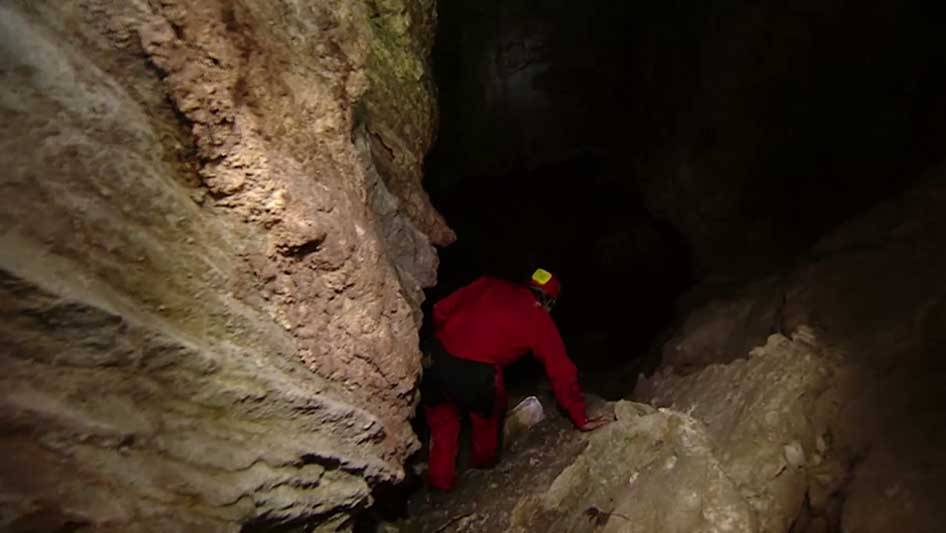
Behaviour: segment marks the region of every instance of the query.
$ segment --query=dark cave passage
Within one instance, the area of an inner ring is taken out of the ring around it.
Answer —
[[[458,236],[457,243],[440,250],[439,285],[427,292],[429,305],[483,274],[524,282],[533,268],[542,267],[560,274],[564,292],[553,313],[586,393],[609,400],[633,397],[659,405],[661,377],[644,379],[643,391],[634,392],[640,377],[659,371],[682,376],[744,357],[773,334],[791,335],[802,315],[809,324],[831,321],[791,303],[813,290],[793,288],[824,255],[824,237],[940,174],[946,131],[946,50],[938,42],[938,24],[917,4],[831,2],[803,7],[767,2],[640,5],[604,0],[583,3],[524,0],[498,3],[444,2],[439,7],[439,33],[434,55],[441,107],[440,135],[426,162],[425,188]],[[557,473],[558,454],[573,444],[565,418],[553,416],[514,450],[497,473],[471,470],[458,494],[431,503],[413,499],[414,522],[431,527],[451,516],[476,516],[483,530],[501,529],[509,509],[489,495],[498,482],[508,494],[528,494],[530,484],[551,482],[531,470],[536,453]],[[822,501],[785,515],[790,531],[841,531],[841,507],[860,504],[845,486],[836,486],[829,504]],[[855,262],[813,291],[834,291],[848,275],[866,281],[832,312],[841,320],[887,307]],[[534,393],[552,406],[542,366],[528,358],[505,371],[515,399]],[[719,404],[711,417],[735,417],[733,424],[752,424],[751,417]],[[760,376],[744,376],[722,386],[716,373],[706,381],[730,393]],[[849,338],[865,338],[874,333],[854,329]],[[860,459],[853,455],[841,470],[854,469]],[[851,441],[869,441],[858,429]],[[840,342],[854,351],[860,340]]]
[[[439,285],[427,293],[433,302],[484,273],[521,281],[538,265],[560,273],[565,289],[555,315],[574,361],[586,374],[602,371],[626,384],[639,369],[633,362],[647,353],[672,321],[680,295],[696,284],[737,283],[785,270],[829,229],[909,186],[940,158],[939,146],[944,138],[946,64],[942,47],[936,45],[936,26],[918,6],[834,4],[805,9],[760,3],[729,9],[719,3],[648,6],[603,0],[581,4],[548,0],[487,3],[443,2],[439,8],[439,32],[433,60],[440,90],[441,122],[438,140],[427,162],[425,185],[434,203],[458,234],[458,242],[440,251]]]
[[[484,274],[514,281],[525,281],[536,267],[546,268],[561,277],[564,288],[553,314],[574,361],[584,373],[613,373],[616,365],[628,364],[645,352],[655,335],[671,319],[674,301],[691,283],[690,263],[682,240],[670,223],[653,218],[645,209],[637,192],[624,190],[620,178],[609,174],[604,162],[591,154],[501,176],[470,177],[444,197],[434,200],[462,238],[441,252],[440,285],[429,293],[431,302]]]

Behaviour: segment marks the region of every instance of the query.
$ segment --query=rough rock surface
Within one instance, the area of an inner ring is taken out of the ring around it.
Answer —
[[[673,356],[688,362],[686,378],[668,366],[634,394],[639,400],[698,405],[693,414],[713,428],[736,414],[746,415],[745,400],[729,401],[730,395],[745,395],[748,382],[725,376],[748,363],[732,361],[731,339],[756,337],[755,322],[770,323],[773,309],[779,331],[796,331],[803,323],[814,328],[820,341],[841,356],[828,393],[834,406],[828,412],[803,408],[809,429],[801,433],[795,456],[811,459],[813,438],[819,459],[827,470],[815,472],[807,487],[807,502],[795,526],[795,531],[938,531],[946,521],[946,505],[938,485],[946,475],[943,445],[946,439],[941,422],[946,413],[943,354],[946,287],[942,273],[946,268],[946,182],[941,171],[931,172],[919,186],[846,223],[821,240],[790,275],[773,287],[770,281],[755,283],[730,293],[729,299],[702,306],[687,317],[664,353],[676,346],[688,348]],[[733,328],[740,309],[766,309],[752,320]],[[806,493],[801,485],[782,492],[783,507]],[[775,394],[786,385],[784,379],[767,381],[765,392]],[[834,461],[827,461],[822,449],[833,450]],[[721,403],[719,393],[729,388],[733,391]]]
[[[816,245],[808,262],[799,270],[789,286],[783,310],[783,330],[804,322],[816,326],[825,338],[850,354],[849,363],[857,377],[856,386],[844,400],[846,404],[840,427],[841,436],[858,454],[850,485],[845,489],[842,524],[846,531],[870,532],[899,531],[934,532],[946,525],[946,497],[940,487],[946,476],[946,434],[942,422],[946,414],[944,346],[946,317],[946,174],[942,169],[930,173],[926,183],[845,224]]]
[[[764,347],[754,349],[749,358],[724,365],[712,365],[697,373],[682,377],[675,376],[669,368],[640,385],[636,395],[649,397],[656,406],[665,405],[687,413],[703,423],[717,448],[724,470],[754,513],[757,524],[746,531],[788,531],[807,504],[819,512],[845,480],[843,475],[851,459],[849,454],[832,448],[828,443],[835,442],[835,424],[840,410],[838,399],[848,385],[849,374],[840,363],[840,356],[822,348],[809,330],[803,328],[790,340],[780,335],[773,335]]]
[[[832,413],[833,385],[838,377],[833,355],[825,353],[811,334],[803,333],[790,340],[777,334],[745,360],[726,366],[714,366],[715,375],[666,381],[674,386],[669,392],[659,376],[649,382],[663,408],[623,401],[613,404],[616,422],[588,435],[578,432],[559,417],[544,422],[535,430],[546,438],[530,437],[533,443],[513,448],[495,472],[472,472],[460,478],[460,492],[427,511],[432,516],[409,523],[402,531],[431,530],[443,523],[446,531],[582,532],[731,531],[736,532],[787,531],[804,506],[808,484],[817,484],[817,490],[829,491],[841,481],[832,449],[820,448],[815,436],[827,432],[821,419],[810,413]]]
[[[709,291],[692,290],[678,307],[696,309],[685,315],[683,322],[673,328],[673,336],[662,345],[661,362],[666,367],[673,367],[676,373],[686,374],[690,369],[702,368],[711,363],[724,363],[746,356],[752,348],[763,345],[769,335],[779,330],[783,285],[780,278],[775,276],[741,287],[726,286]],[[694,300],[707,302],[698,306]]]
[[[724,527],[731,531],[752,531],[754,517],[751,510],[723,470],[705,430],[698,421],[681,413],[666,411],[658,412],[643,404],[619,402],[615,409],[617,421],[592,436],[585,451],[542,492],[521,499],[513,511],[509,530],[517,532],[536,531],[592,531],[629,532],[674,531],[714,531]]]
[[[368,504],[373,484],[401,479],[403,461],[418,445],[409,424],[420,365],[416,336],[421,287],[434,283],[437,259],[430,242],[447,243],[453,236],[419,190],[421,159],[434,134],[435,107],[426,63],[434,20],[431,0],[297,2],[293,0],[16,1],[0,4],[0,140],[4,169],[0,187],[0,351],[3,433],[0,437],[0,530],[235,531],[241,526],[309,522],[328,529],[346,527],[350,514]]]
[[[364,99],[364,104],[374,160],[387,186],[400,201],[404,211],[435,244],[446,245],[454,241],[456,237],[437,211],[433,209],[427,196],[420,184],[424,159],[438,126],[437,106],[431,96],[435,90],[426,60],[432,46],[436,32],[436,13],[435,0],[375,0],[368,3],[373,33],[367,60],[370,84]]]

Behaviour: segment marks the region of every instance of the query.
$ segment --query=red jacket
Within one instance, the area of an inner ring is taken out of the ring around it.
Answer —
[[[455,357],[496,365],[500,369],[516,361],[529,352],[543,363],[555,396],[577,426],[583,426],[587,421],[584,402],[577,378],[577,370],[567,355],[559,332],[549,313],[538,304],[528,287],[485,276],[458,290],[434,305],[433,316],[436,335],[445,349]]]

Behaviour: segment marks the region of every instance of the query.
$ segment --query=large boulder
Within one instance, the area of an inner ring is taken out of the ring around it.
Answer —
[[[820,241],[802,267],[797,270],[787,292],[782,316],[783,330],[808,322],[822,331],[824,338],[849,354],[848,363],[857,375],[856,386],[841,400],[846,410],[836,423],[841,438],[859,453],[843,498],[842,524],[846,531],[873,532],[900,531],[932,532],[941,530],[946,520],[946,500],[940,487],[946,475],[946,433],[941,422],[946,416],[944,345],[946,326],[946,183],[942,169],[929,174],[923,184],[846,223]]]
[[[241,526],[303,523],[341,529],[369,502],[373,486],[403,478],[402,461],[419,446],[410,425],[420,364],[417,342],[421,288],[435,282],[437,259],[430,242],[447,243],[453,237],[420,190],[420,163],[434,134],[435,110],[427,60],[435,18],[431,0],[297,2],[284,0],[126,2],[117,0],[74,2],[14,0],[0,5],[0,148],[3,154],[0,203],[0,412],[6,429],[0,437],[0,529],[10,531],[100,530],[105,531],[238,531]]]
[[[748,358],[726,366],[711,366],[712,375],[656,376],[645,384],[660,408],[627,402],[616,404],[616,422],[591,435],[587,448],[546,488],[522,499],[512,514],[511,526],[517,531],[592,531],[601,526],[608,532],[695,531],[788,531],[805,504],[810,484],[835,486],[843,480],[829,475],[837,469],[835,454],[824,441],[830,438],[824,420],[810,413],[831,412],[832,387],[839,369],[807,331],[790,339],[777,335]]]
[[[824,346],[808,328],[803,328],[791,339],[776,334],[744,359],[681,377],[667,370],[644,383],[655,404],[622,401],[612,404],[590,403],[591,414],[614,413],[614,422],[589,434],[577,431],[565,417],[550,409],[549,417],[512,445],[495,471],[463,471],[457,491],[426,504],[419,502],[413,506],[414,515],[400,530],[405,531],[624,532],[650,533],[659,531],[788,532],[802,513],[816,520],[815,510],[831,505],[833,496],[846,481],[847,451],[839,447],[829,425],[841,408],[836,402],[851,380],[839,354]]]
[[[571,531],[648,532],[657,531],[697,531],[723,524],[731,525],[731,531],[753,531],[754,515],[722,468],[712,443],[700,421],[681,413],[668,411],[658,412],[646,405],[620,401],[615,407],[616,421],[590,438],[586,450],[542,492],[522,498],[512,512],[509,531],[521,532],[536,531],[564,532]]]
[[[942,272],[946,271],[946,181],[941,170],[932,172],[916,187],[843,224],[822,239],[779,284],[783,288],[759,290],[770,282],[757,282],[731,292],[728,300],[711,299],[682,319],[664,353],[666,365],[635,392],[636,399],[685,408],[696,406],[692,414],[725,439],[720,444],[732,452],[755,441],[731,429],[732,417],[754,416],[752,394],[779,396],[793,384],[791,370],[770,369],[767,380],[756,382],[758,369],[743,376],[744,382],[729,376],[754,361],[733,360],[732,339],[758,339],[761,323],[787,333],[805,326],[814,329],[821,344],[829,347],[836,364],[824,392],[810,391],[833,399],[827,404],[790,407],[804,418],[788,422],[791,427],[806,426],[797,456],[810,460],[814,443],[821,470],[809,475],[809,482],[781,492],[798,499],[808,491],[795,531],[821,531],[823,527],[862,532],[911,531],[934,532],[946,523],[945,502],[938,487],[946,472],[941,419],[946,413],[943,354],[946,286]],[[798,503],[775,512],[784,519]],[[832,450],[830,462],[821,449]]]
[[[841,356],[825,349],[808,328],[802,328],[790,339],[774,334],[764,346],[753,350],[748,358],[725,365],[716,364],[684,377],[676,376],[669,368],[640,384],[636,395],[648,398],[657,405],[671,406],[703,422],[717,447],[727,473],[740,490],[758,517],[758,531],[788,531],[804,508],[808,506],[820,511],[844,480],[841,474],[852,460],[848,450],[837,450],[834,422],[841,411],[836,399],[844,396],[850,381],[850,371],[841,364]]]

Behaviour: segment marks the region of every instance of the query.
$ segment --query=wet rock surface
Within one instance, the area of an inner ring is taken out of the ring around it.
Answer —
[[[430,242],[446,243],[453,237],[420,188],[420,160],[433,136],[434,104],[427,62],[434,16],[430,1],[341,2],[191,1],[133,2],[95,0],[84,2],[10,1],[0,6],[0,140],[4,169],[0,187],[0,355],[2,398],[0,529],[8,531],[224,531],[298,523],[345,528],[352,515],[369,504],[372,485],[402,479],[402,461],[419,446],[408,422],[416,402],[414,387],[421,367],[416,338],[422,287],[435,283],[437,259]]]

